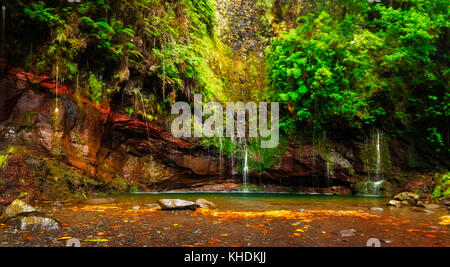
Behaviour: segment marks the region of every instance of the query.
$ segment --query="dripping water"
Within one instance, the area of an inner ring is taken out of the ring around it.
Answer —
[[[220,184],[222,181],[223,165],[223,143],[222,138],[219,138],[220,145],[219,152],[219,174]]]
[[[55,102],[55,113],[58,113],[59,112],[58,103],[58,88],[59,72],[59,68],[57,63],[56,68],[56,80],[55,95],[56,95]]]
[[[377,129],[376,136],[376,180],[379,181],[380,179],[381,159],[381,153],[380,136],[380,131],[381,130]]]
[[[136,91],[141,101],[143,111],[144,115],[144,120],[146,124],[146,128],[147,136],[148,141],[150,142],[150,136],[148,124],[149,124],[148,120],[147,113],[143,96],[141,92],[141,89],[137,89]]]
[[[243,191],[246,192],[248,192],[248,148],[249,147],[245,146],[245,155],[244,159],[243,176],[243,183],[244,187]]]
[[[2,40],[1,49],[1,56],[4,56],[5,43],[6,41],[5,35],[6,19],[6,8],[3,4],[2,9],[2,29],[1,36]]]

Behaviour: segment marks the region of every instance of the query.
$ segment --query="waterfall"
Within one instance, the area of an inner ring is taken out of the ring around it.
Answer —
[[[376,180],[379,181],[380,179],[381,159],[381,153],[380,136],[380,131],[381,130],[377,129],[376,136]]]
[[[365,183],[365,190],[364,194],[371,196],[379,196],[381,193],[381,188],[384,182],[382,161],[383,143],[384,134],[381,130],[377,129],[370,134],[370,136],[366,139],[365,146],[365,162],[367,170],[367,179]]]
[[[2,42],[1,47],[1,56],[4,56],[4,52],[5,42],[6,41],[5,38],[6,14],[6,8],[3,4],[2,9],[2,27],[1,38]]]
[[[367,170],[367,177],[370,182],[373,176],[374,181],[379,181],[383,179],[383,169],[381,157],[383,148],[382,144],[383,140],[383,132],[378,129],[374,132],[372,132],[370,136],[366,139],[365,146],[366,156],[365,162]]]
[[[381,181],[378,181],[373,184],[373,188],[374,194],[378,196],[379,194],[380,196],[381,191],[381,187],[384,182],[384,180],[379,180]]]
[[[244,160],[243,175],[243,190],[244,192],[248,192],[248,149],[246,145],[245,148],[245,156]]]
[[[222,181],[223,165],[223,145],[222,138],[219,138],[220,145],[219,156],[219,177],[221,183]]]
[[[326,161],[326,173],[327,187],[331,187],[332,185],[331,171],[330,168],[331,163],[328,161]]]
[[[236,171],[235,166],[236,168],[235,159],[236,161],[234,149],[233,145],[235,144],[234,138],[232,136],[230,143],[231,141],[232,146],[231,153],[231,175],[234,179],[235,174],[236,176]]]
[[[55,93],[56,97],[55,104],[55,113],[58,113],[59,112],[58,103],[58,86],[59,72],[59,68],[57,63],[56,66],[56,82]]]
[[[146,124],[150,123],[148,121],[147,113],[146,111],[144,99],[141,92],[141,89],[137,89],[136,91],[138,95],[140,98],[142,105],[144,116],[144,120],[146,123]],[[150,142],[150,136],[149,129],[150,128],[146,127],[147,133],[147,137]]]

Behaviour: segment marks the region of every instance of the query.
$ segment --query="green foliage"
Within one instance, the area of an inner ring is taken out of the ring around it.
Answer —
[[[438,198],[450,195],[450,172],[448,172],[441,175],[440,174],[436,174],[434,178],[436,181],[436,185],[433,192],[431,196],[433,198]]]
[[[450,146],[448,142],[449,129],[448,56],[445,34],[448,30],[449,23],[448,0],[401,0],[379,3],[371,3],[364,1],[341,0],[316,2],[313,6],[313,11],[298,18],[298,27],[287,32],[283,32],[273,42],[267,52],[268,78],[273,94],[273,99],[283,102],[286,116],[282,119],[282,128],[287,131],[309,126],[319,129],[342,130],[360,132],[373,127],[381,127],[388,130],[392,135],[413,134],[419,136],[438,152],[449,152]]]
[[[130,118],[134,112],[134,109],[132,108],[125,108],[125,112],[127,113]]]
[[[133,29],[124,26],[122,21],[114,19],[113,18],[109,24],[104,17],[99,21],[96,22],[92,19],[88,17],[81,17],[87,29],[88,36],[93,37],[97,40],[97,48],[101,50],[108,51],[110,54],[110,59],[115,60],[121,56],[125,56],[126,53],[140,57],[143,57],[140,53],[130,49],[135,46],[130,42],[125,41],[135,38],[135,33]]]
[[[27,7],[24,8],[24,12],[26,16],[43,24],[48,24],[52,26],[58,24],[62,24],[63,20],[60,18],[58,14],[55,14],[56,9],[54,8],[46,8],[45,6],[45,2],[41,1],[39,1],[39,2],[35,4],[31,4],[31,6]]]
[[[7,167],[8,163],[8,155],[0,155],[0,169],[3,169]]]
[[[103,98],[103,93],[106,85],[101,81],[97,80],[94,74],[91,74],[89,77],[89,86],[92,100],[97,103],[101,102]]]

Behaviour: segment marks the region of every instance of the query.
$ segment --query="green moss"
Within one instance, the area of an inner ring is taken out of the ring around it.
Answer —
[[[124,193],[137,192],[139,191],[139,187],[137,184],[131,183],[119,176],[117,174],[116,177],[109,182],[108,185],[110,187],[108,191],[111,194],[117,194]]]
[[[1,155],[0,153],[0,169],[3,169],[7,167],[8,163],[8,155]]]
[[[440,174],[436,174],[434,177],[436,183],[435,187],[431,196],[433,198],[438,198],[450,195],[450,172],[446,172],[448,173]]]
[[[89,86],[92,100],[97,103],[101,102],[103,98],[103,94],[105,89],[106,84],[101,81],[97,80],[95,76],[92,74],[90,74],[89,79]]]

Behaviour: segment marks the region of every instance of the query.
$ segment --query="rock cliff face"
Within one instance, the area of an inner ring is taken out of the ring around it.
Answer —
[[[161,191],[179,189],[202,190],[224,190],[220,184],[241,183],[241,177],[228,159],[219,157],[214,153],[210,153],[196,143],[175,138],[164,128],[153,123],[145,123],[113,111],[108,107],[95,104],[79,96],[73,95],[70,87],[58,85],[58,92],[55,82],[46,77],[37,77],[20,69],[3,67],[4,73],[0,85],[0,98],[2,102],[0,113],[1,151],[11,146],[20,146],[44,158],[54,159],[65,162],[70,168],[85,177],[91,177],[101,183],[108,183],[119,178],[130,184],[138,185],[143,191]],[[305,188],[326,188],[336,186],[335,190],[344,191],[373,173],[366,161],[372,152],[366,149],[367,144],[344,141],[340,144],[331,144],[324,149],[317,145],[308,144],[290,144],[279,160],[263,173],[250,173],[250,182],[261,182],[264,188],[271,190],[287,190],[279,185],[290,186],[292,190],[305,190]],[[385,149],[382,158],[382,176],[390,178],[403,178],[403,170],[408,167],[406,151],[406,145],[395,139],[385,138]],[[26,186],[20,183],[20,177],[31,177],[19,155],[11,155],[9,168],[17,168],[16,176],[5,174],[7,186],[14,196],[26,190]],[[41,181],[26,179],[28,187],[39,188]]]
[[[1,135],[0,150],[13,146],[22,146],[35,153],[50,158],[59,157],[84,174],[102,181],[106,181],[118,176],[134,184],[138,184],[145,190],[160,190],[183,187],[205,183],[202,179],[209,180],[218,174],[218,159],[209,156],[198,146],[189,142],[175,138],[168,132],[156,124],[134,120],[123,114],[112,112],[109,107],[94,104],[83,98],[72,95],[69,87],[59,85],[56,93],[56,83],[45,77],[38,77],[19,69],[5,69],[1,82],[0,92],[2,103],[0,110],[0,129]]]

